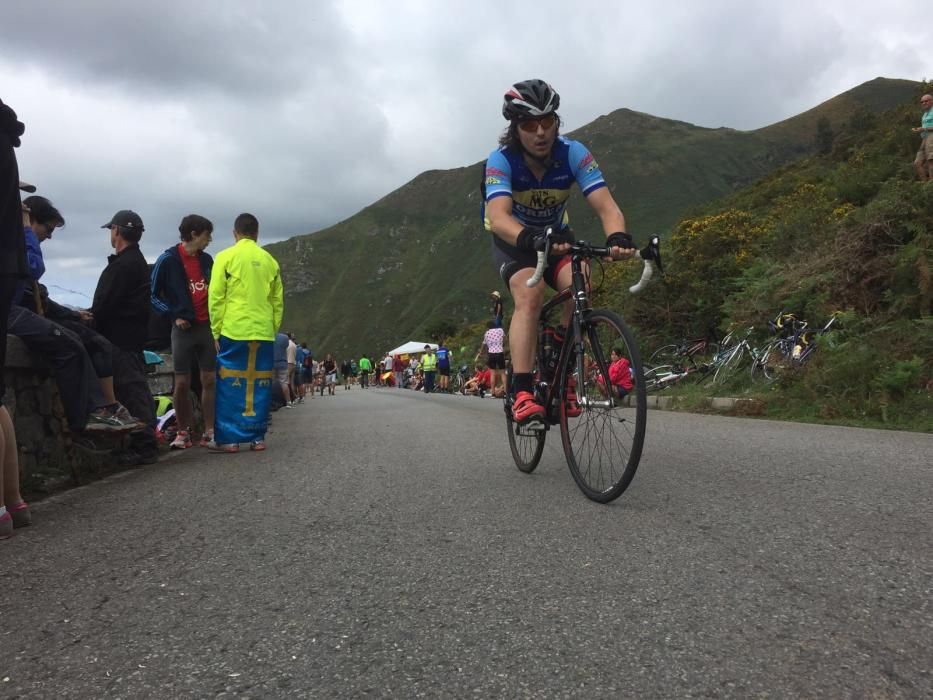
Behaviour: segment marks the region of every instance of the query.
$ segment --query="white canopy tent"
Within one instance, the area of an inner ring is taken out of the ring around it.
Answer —
[[[392,356],[408,354],[420,354],[424,352],[424,347],[427,345],[436,350],[439,346],[436,344],[423,342],[409,341],[385,354]]]

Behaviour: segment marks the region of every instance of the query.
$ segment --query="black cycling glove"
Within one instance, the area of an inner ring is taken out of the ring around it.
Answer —
[[[547,244],[547,234],[546,230],[535,227],[525,227],[519,235],[516,241],[516,247],[521,250],[530,251],[543,251]],[[550,244],[575,243],[575,239],[569,229],[565,229],[560,231],[552,231]]]
[[[632,249],[636,248],[631,235],[624,232],[617,232],[610,235],[606,240],[606,247],[618,247],[624,249]]]

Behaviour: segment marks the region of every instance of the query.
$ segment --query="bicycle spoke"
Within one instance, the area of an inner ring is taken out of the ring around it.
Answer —
[[[645,388],[638,355],[632,338],[621,318],[609,312],[591,312],[583,330],[584,338],[579,343],[573,362],[577,367],[564,366],[561,376],[574,376],[580,414],[571,417],[565,404],[561,411],[561,430],[564,449],[571,472],[581,489],[589,498],[602,502],[613,500],[626,489],[638,466],[644,436],[646,416]],[[620,393],[627,393],[627,399],[620,398]]]

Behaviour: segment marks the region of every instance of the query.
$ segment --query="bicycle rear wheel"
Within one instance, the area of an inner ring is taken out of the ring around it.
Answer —
[[[546,431],[540,424],[538,429],[533,429],[515,423],[512,417],[512,402],[514,395],[512,388],[512,372],[510,364],[506,372],[506,398],[504,404],[509,445],[515,463],[519,470],[526,473],[532,473],[540,461],[544,446]]]
[[[607,311],[594,311],[589,313],[581,328],[582,337],[569,339],[574,345],[574,350],[566,355],[558,374],[561,384],[560,419],[562,443],[569,468],[579,488],[589,499],[606,504],[622,494],[629,486],[639,465],[645,434],[647,414],[646,384],[639,352],[633,337],[620,315]],[[616,364],[611,373],[610,366],[622,360],[628,361],[633,386],[624,398],[620,398],[618,371],[625,368],[624,364]],[[574,415],[566,400],[567,384],[574,379],[579,415]]]

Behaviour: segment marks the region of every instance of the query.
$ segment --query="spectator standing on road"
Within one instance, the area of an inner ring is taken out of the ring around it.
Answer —
[[[325,382],[328,394],[332,396],[335,394],[335,389],[337,377],[337,364],[331,353],[327,353],[323,362],[323,370]]]
[[[443,392],[449,392],[449,379],[452,356],[451,352],[446,346],[445,342],[442,341],[438,346],[436,353],[437,359],[437,368],[438,374],[439,390]]]
[[[289,333],[287,334],[288,340],[287,351],[288,383],[292,396],[292,403],[294,403],[295,395],[292,389],[296,367],[297,353],[297,344],[295,343],[293,334]]]
[[[345,390],[349,390],[350,386],[351,364],[349,359],[345,359],[340,366],[340,370],[343,383]]]
[[[404,388],[404,373],[406,368],[406,364],[402,359],[400,355],[394,355],[392,362],[392,367],[393,375],[397,390]]]
[[[252,450],[264,450],[270,406],[274,355],[273,342],[283,315],[283,289],[278,262],[269,253],[258,246],[259,222],[253,214],[243,213],[236,218],[233,233],[236,244],[217,253],[209,294],[209,307],[213,334],[218,351],[218,367],[217,406],[215,422],[215,441],[208,447],[217,452],[237,452],[241,442],[249,442]]]
[[[25,183],[20,183],[17,163],[14,148],[20,146],[20,137],[26,129],[11,108],[0,101],[0,540],[11,537],[16,527],[28,525],[31,520],[29,508],[20,494],[19,466],[15,432],[10,415],[2,404],[5,392],[2,370],[5,365],[7,337],[7,318],[18,288],[29,275],[25,253],[25,241],[22,225],[23,207],[20,196],[20,188],[29,191],[35,189]]]
[[[285,403],[285,408],[292,408],[294,398],[291,392],[291,388],[288,378],[288,364],[287,360],[289,339],[287,334],[283,332],[277,332],[274,339],[274,365],[275,381],[280,385]]]
[[[923,110],[920,127],[914,127],[911,131],[920,133],[921,141],[920,146],[914,162],[915,169],[920,180],[926,182],[933,179],[933,95],[925,94],[919,99]]]
[[[170,319],[172,323],[171,342],[174,373],[173,406],[179,428],[175,439],[169,446],[173,449],[186,449],[192,447],[191,428],[195,420],[190,396],[192,372],[196,366],[200,374],[201,394],[200,401],[204,428],[199,445],[206,448],[214,436],[214,411],[216,372],[216,351],[211,330],[208,306],[208,291],[214,259],[205,251],[212,239],[213,223],[205,217],[195,214],[184,216],[179,226],[180,242],[164,251],[153,266],[150,289],[152,306],[157,313]]]
[[[358,364],[360,375],[361,388],[365,389],[368,388],[369,380],[369,376],[372,369],[372,365],[368,357],[364,355],[360,359]]]
[[[433,393],[435,385],[435,378],[437,367],[437,357],[433,348],[429,345],[425,345],[422,360],[423,384],[425,393]]]
[[[478,359],[484,349],[488,357],[488,368],[491,374],[491,384],[492,394],[497,397],[503,397],[505,389],[504,330],[500,327],[496,327],[494,322],[489,321],[485,332],[481,349],[477,354],[474,361]]]
[[[120,210],[102,228],[109,229],[110,242],[116,253],[108,257],[108,265],[101,274],[93,298],[92,313],[97,330],[113,344],[114,389],[116,397],[145,427],[130,434],[130,444],[123,458],[124,463],[131,465],[154,463],[158,457],[158,444],[155,434],[155,406],[146,376],[146,365],[143,353],[147,341],[151,304],[149,267],[139,245],[144,229],[143,221],[137,213],[131,210]]]

